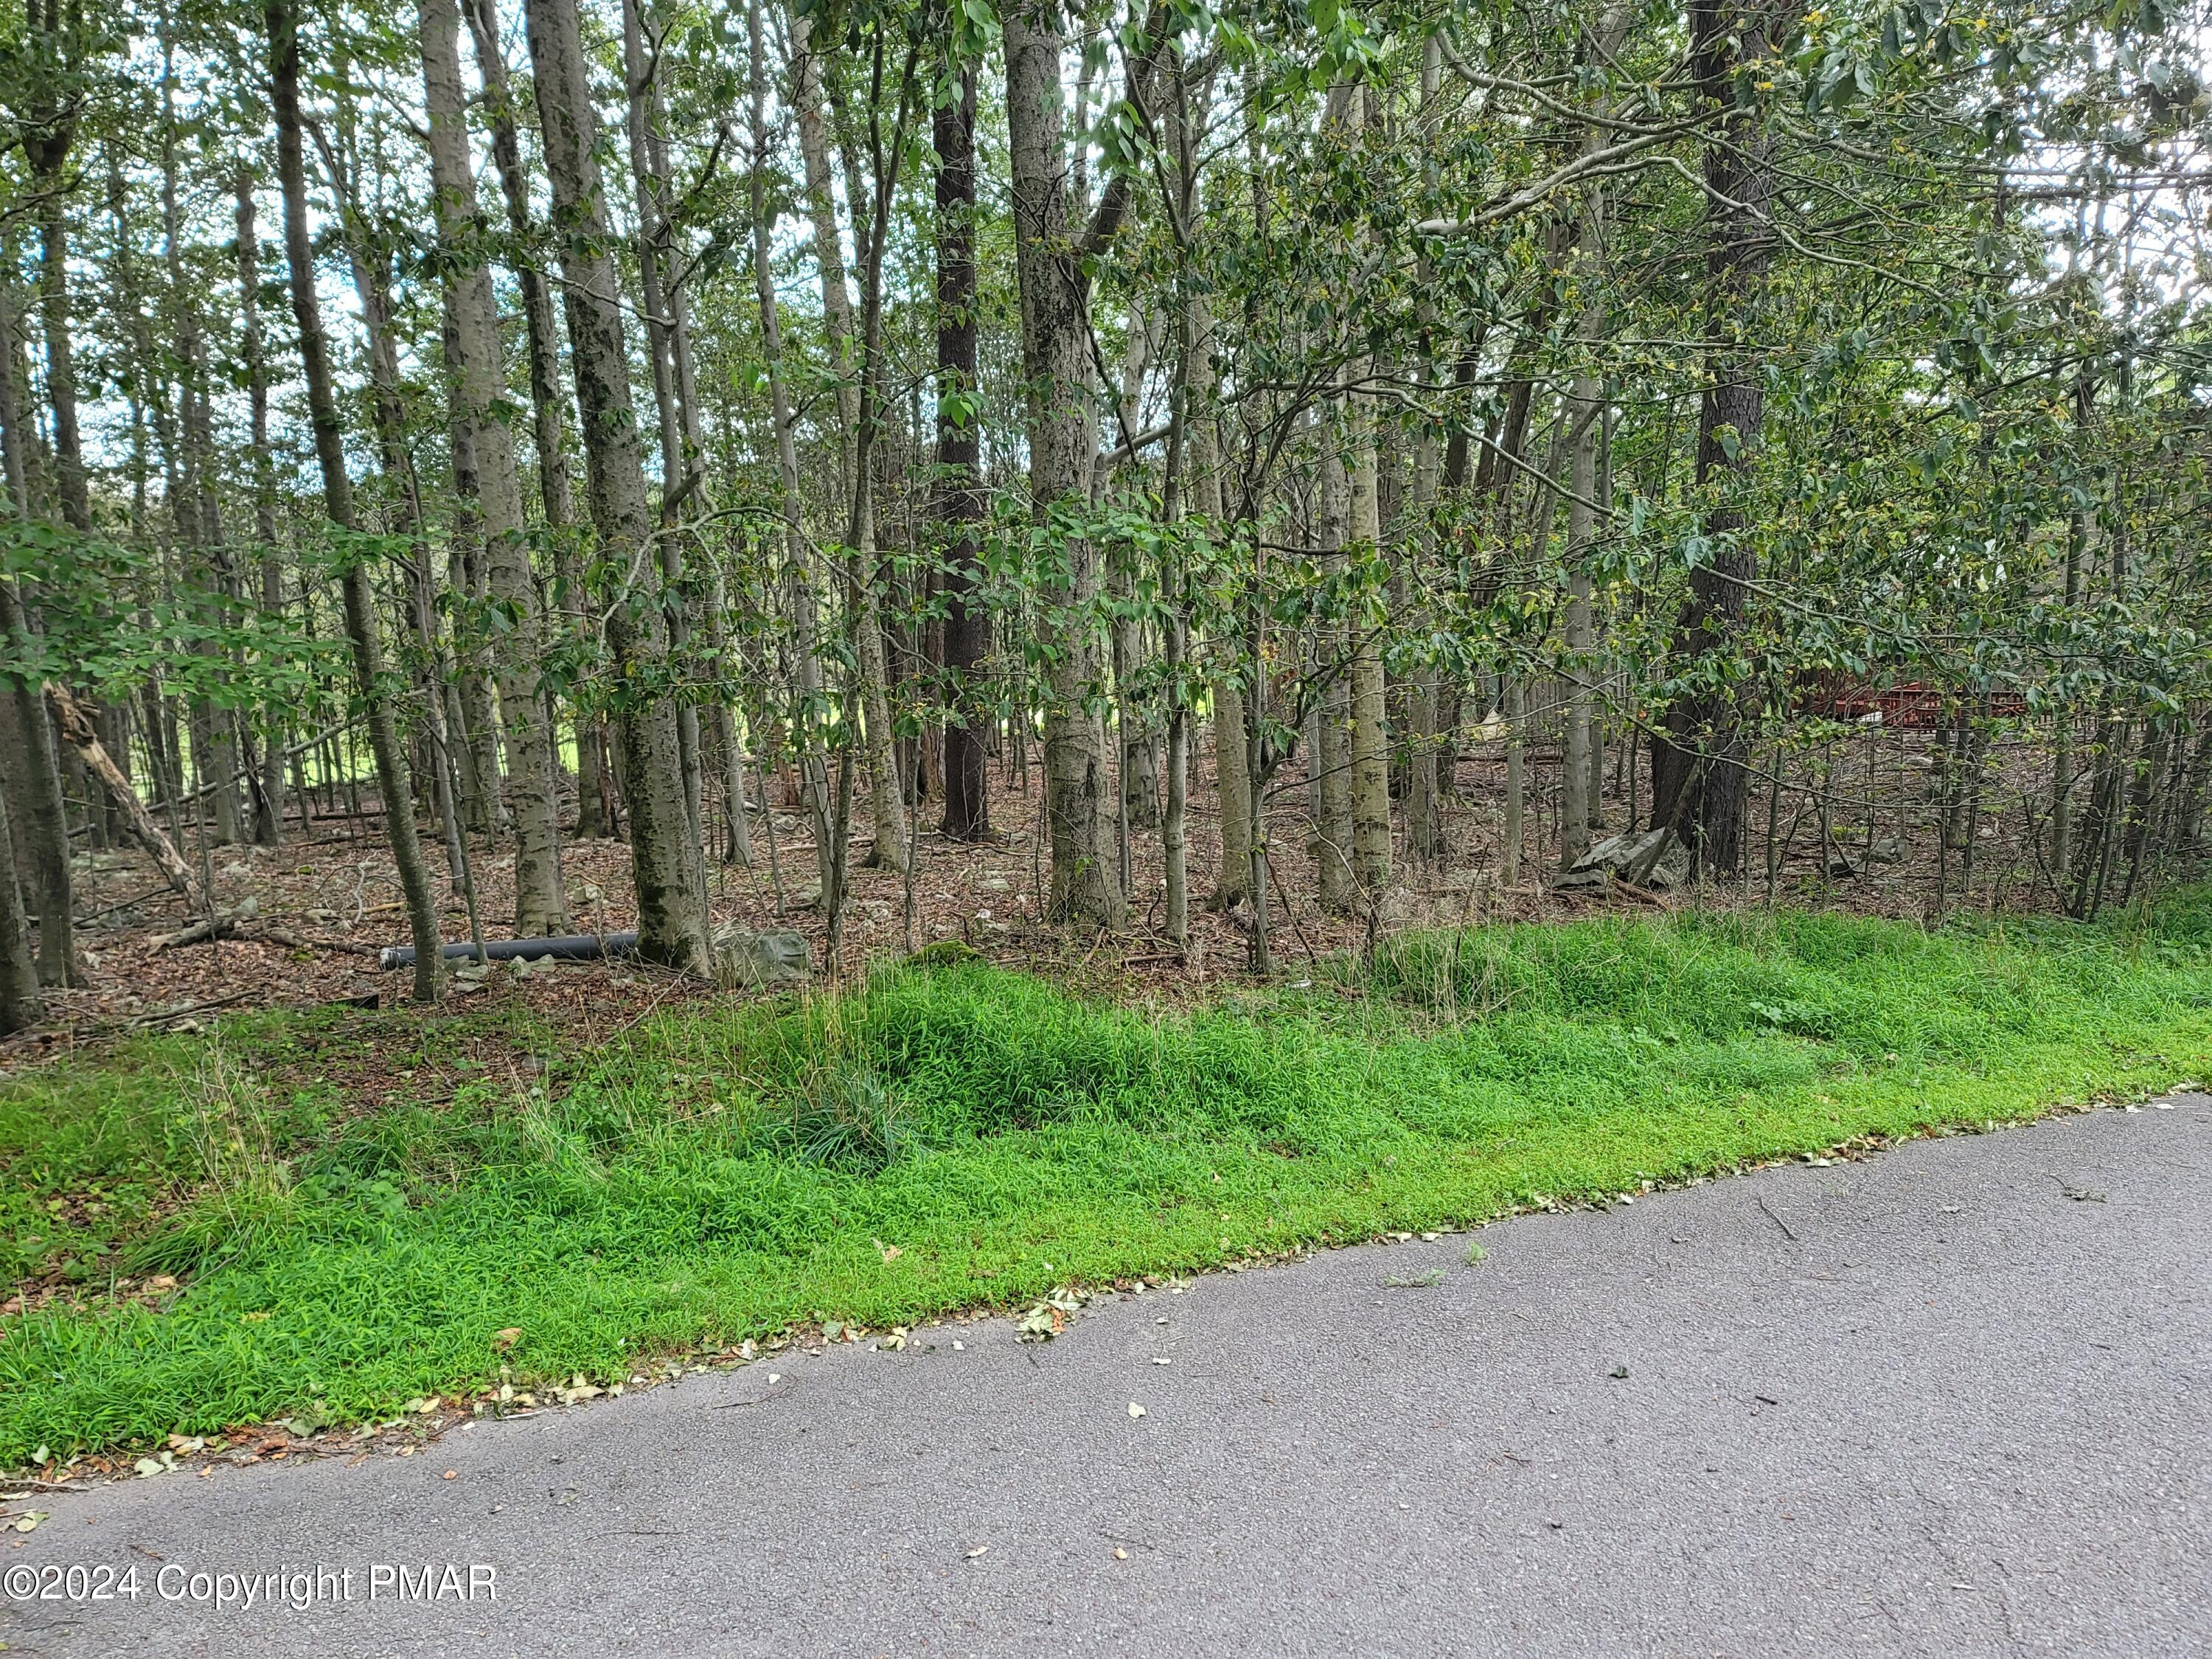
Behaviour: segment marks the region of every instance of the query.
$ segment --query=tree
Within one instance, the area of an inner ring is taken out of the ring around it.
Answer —
[[[447,365],[447,388],[455,428],[465,433],[473,464],[477,519],[488,564],[489,596],[502,641],[495,653],[516,842],[514,930],[523,939],[561,933],[568,925],[557,855],[552,757],[539,689],[543,630],[512,430],[504,412],[508,405],[498,321],[475,191],[459,58],[459,21],[454,0],[422,0],[417,14],[429,125],[427,134],[451,336],[458,360]]]
[[[975,247],[976,170],[975,147],[977,82],[972,64],[957,70],[957,89],[939,100],[933,112],[933,144],[937,159],[934,232],[936,262],[937,472],[933,485],[933,507],[943,546],[948,604],[944,649],[948,714],[945,745],[945,834],[957,840],[979,841],[990,834],[985,743],[994,716],[982,679],[992,644],[990,616],[982,595],[983,572],[976,527],[984,513],[978,478],[981,400],[978,394],[979,297]]]
[[[1064,45],[1055,8],[1023,0],[1002,13],[1017,261],[1019,282],[1031,507],[1045,578],[1040,586],[1048,611],[1049,697],[1044,717],[1047,808],[1052,862],[1050,912],[1054,917],[1109,928],[1121,925],[1126,902],[1109,837],[1113,798],[1103,734],[1093,707],[1097,675],[1091,617],[1098,581],[1094,548],[1079,527],[1097,444],[1087,362],[1089,289],[1079,263],[1117,228],[1127,195],[1109,188],[1090,228],[1079,236],[1069,226],[1060,63]]]
[[[587,495],[608,581],[605,629],[616,692],[615,726],[622,755],[642,957],[702,974],[712,967],[700,848],[689,832],[676,716],[666,693],[668,628],[629,386],[627,349],[594,144],[597,130],[575,0],[530,0],[527,13],[538,112],[564,278],[574,378],[587,466]]]
[[[326,518],[337,540],[344,621],[358,693],[365,709],[386,832],[410,922],[415,953],[413,991],[416,1001],[434,1001],[442,989],[441,942],[428,869],[416,833],[412,781],[385,675],[375,602],[368,572],[366,551],[355,534],[351,481],[344,461],[342,428],[322,324],[309,229],[299,88],[301,57],[295,0],[269,0],[264,10],[289,288]]]
[[[1705,155],[1706,386],[1701,396],[1696,457],[1696,480],[1704,501],[1704,556],[1691,574],[1676,650],[1692,678],[1689,687],[1672,702],[1652,746],[1653,817],[1694,846],[1701,866],[1717,874],[1735,874],[1742,866],[1748,784],[1740,684],[1733,670],[1756,562],[1745,512],[1735,498],[1751,471],[1762,437],[1764,398],[1753,328],[1772,247],[1767,209],[1774,182],[1760,109],[1744,97],[1742,69],[1771,56],[1773,16],[1762,0],[1700,0],[1692,11],[1692,55],[1699,95],[1714,125]]]

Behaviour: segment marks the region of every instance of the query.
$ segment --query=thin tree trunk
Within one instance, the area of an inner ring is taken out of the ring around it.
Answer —
[[[1312,832],[1318,901],[1324,913],[1340,916],[1351,914],[1358,891],[1352,871],[1352,700],[1347,665],[1340,660],[1349,647],[1349,627],[1334,623],[1316,631],[1315,671],[1328,677],[1316,705],[1309,747],[1309,768],[1313,784]],[[1323,570],[1334,578],[1344,571],[1351,526],[1352,479],[1346,455],[1351,422],[1347,400],[1340,393],[1333,397],[1321,431],[1322,451],[1316,495],[1317,538]]]
[[[826,911],[831,908],[832,887],[844,867],[842,848],[832,849],[832,837],[842,823],[833,823],[828,776],[818,735],[823,712],[811,550],[800,524],[803,513],[793,421],[773,275],[772,245],[776,223],[766,197],[769,141],[766,60],[762,0],[748,0],[747,21],[750,62],[749,112],[751,152],[749,173],[756,297],[768,370],[783,527],[784,570],[793,632],[792,678],[794,694],[792,726],[816,848],[818,885]]]
[[[1745,60],[1769,57],[1772,20],[1765,0],[1698,0],[1692,18],[1693,65],[1705,110],[1717,126],[1706,146],[1705,389],[1702,394],[1697,459],[1698,489],[1740,495],[1747,488],[1763,427],[1763,392],[1752,331],[1771,254],[1765,209],[1774,186],[1768,139],[1758,108],[1741,100],[1739,72]],[[1736,691],[1725,688],[1677,696],[1653,743],[1654,820],[1691,844],[1699,868],[1725,876],[1741,869],[1748,775]],[[1736,652],[1755,562],[1745,510],[1738,501],[1723,498],[1707,510],[1703,531],[1713,551],[1690,575],[1691,595],[1680,621],[1674,650],[1684,659],[1725,658]]]
[[[984,512],[978,477],[981,400],[977,395],[978,280],[975,246],[976,71],[969,65],[963,70],[958,96],[939,104],[934,112],[934,147],[939,161],[936,185],[938,445],[933,509],[943,542],[948,610],[943,637],[948,708],[944,750],[944,834],[963,842],[981,840],[990,834],[985,740],[991,709],[981,682],[991,648],[991,621],[980,595],[983,573],[976,529]]]
[[[242,163],[234,174],[238,264],[240,289],[241,355],[246,373],[260,586],[259,604],[265,626],[278,626],[285,611],[282,562],[276,513],[276,489],[269,434],[269,387],[259,305],[259,249],[252,171]],[[284,802],[283,749],[286,726],[280,708],[273,702],[264,709],[261,766],[256,792],[255,841],[271,848],[281,843]]]
[[[1246,750],[1247,735],[1243,694],[1233,671],[1217,673],[1210,684],[1222,850],[1218,872],[1207,908],[1223,911],[1252,895],[1251,821],[1253,796]],[[1221,534],[1224,505],[1213,405],[1214,390],[1211,312],[1201,295],[1190,302],[1192,343],[1186,365],[1188,434],[1186,440],[1189,499],[1211,534]]]
[[[617,706],[616,726],[623,754],[641,957],[700,974],[712,966],[700,847],[690,838],[675,714],[659,687],[667,669],[667,633],[651,544],[653,536],[629,381],[628,356],[599,168],[593,152],[596,125],[575,0],[529,0],[527,15],[541,129],[556,216],[570,231],[562,245],[573,368],[588,465],[588,494],[604,557],[621,574],[605,625],[615,681],[627,689]]]
[[[652,82],[656,70],[645,60],[641,0],[624,0],[622,8],[626,100],[625,119],[638,227],[638,267],[661,448],[662,523],[657,548],[664,581],[670,593],[683,593],[686,540],[677,529],[674,515],[680,493],[688,489],[692,460],[677,380],[674,310],[664,170],[657,162],[658,143],[652,128],[659,101]],[[687,696],[675,706],[678,750],[690,837],[700,850],[703,880],[703,765],[696,704]],[[687,608],[680,602],[667,607],[672,657],[689,657]]]
[[[575,531],[575,512],[565,440],[557,325],[549,284],[532,260],[524,258],[513,261],[525,319],[538,490],[554,557],[564,627],[580,639],[586,629],[586,597]],[[511,235],[519,247],[533,246],[537,231],[531,209],[530,190],[493,0],[465,0],[465,9],[483,86],[493,158],[500,179]],[[568,698],[575,731],[578,812],[575,832],[580,838],[597,838],[611,833],[603,803],[602,720],[580,688]],[[557,732],[547,735],[557,750]],[[557,785],[557,763],[551,769]]]
[[[825,70],[809,46],[811,24],[793,7],[792,25],[799,132],[833,366],[836,368],[844,499],[848,508],[848,544],[854,567],[848,583],[848,626],[858,671],[862,713],[861,738],[874,834],[869,863],[896,871],[902,868],[907,833],[889,702],[889,676],[880,611],[877,510],[871,464],[881,414],[872,380],[881,343],[869,339],[870,320],[863,317],[858,340],[830,183],[827,129],[821,115]],[[871,246],[872,223],[888,223],[888,206],[848,187],[857,248],[863,260],[880,267],[882,252]],[[878,295],[863,295],[864,310],[879,305]]]
[[[557,821],[548,747],[540,724],[538,684],[544,647],[542,619],[532,575],[514,439],[507,417],[507,383],[489,270],[478,253],[482,236],[459,53],[459,18],[453,0],[421,0],[418,10],[433,190],[457,361],[447,364],[447,388],[455,424],[465,431],[474,464],[477,510],[490,600],[504,615],[503,639],[495,658],[500,707],[504,726],[516,855],[514,871],[515,936],[538,937],[564,932],[568,922],[556,846]]]
[[[177,139],[179,125],[173,109],[173,44],[165,29],[160,112],[161,197],[175,363],[178,368],[180,477],[173,487],[172,504],[181,545],[199,556],[187,578],[199,622],[212,632],[226,624],[240,592],[221,519],[208,386],[210,375],[196,291],[186,279],[183,258],[184,231]],[[233,714],[208,697],[196,697],[191,709],[193,768],[205,794],[212,797],[213,837],[226,845],[242,839],[244,832]],[[210,636],[191,648],[211,666],[223,659],[222,648]]]
[[[38,907],[39,922],[36,969],[41,984],[67,987],[76,980],[73,925],[74,899],[66,816],[58,758],[36,683],[27,677],[10,679],[16,742],[1,769],[14,804],[24,809],[19,820],[34,889],[23,896]],[[28,517],[30,490],[24,467],[31,447],[16,380],[11,284],[0,279],[0,436],[3,436],[8,489],[15,516]],[[18,665],[36,660],[30,623],[14,578],[0,572],[0,640]],[[8,878],[15,879],[12,850]]]
[[[88,533],[92,528],[88,487],[80,437],[68,275],[68,202],[63,173],[76,130],[73,117],[57,122],[26,147],[32,163],[40,242],[40,307],[46,349],[46,389],[51,416],[56,488],[65,523],[73,530]]]
[[[1376,629],[1361,618],[1355,620],[1348,674],[1348,764],[1352,878],[1370,909],[1390,884],[1393,859],[1386,712],[1386,679]],[[1380,548],[1381,522],[1374,416],[1367,400],[1356,397],[1347,400],[1351,441],[1349,539],[1365,556]],[[1368,360],[1355,362],[1355,373],[1364,376]]]
[[[191,873],[168,837],[162,833],[125,775],[100,741],[94,719],[62,685],[49,680],[43,690],[62,737],[82,755],[88,772],[96,778],[124,818],[129,832],[157,866],[173,890],[191,897],[194,885]],[[210,893],[206,898],[211,915],[214,898]]]
[[[33,1026],[43,1014],[43,1006],[24,897],[18,882],[8,799],[0,791],[0,1036]]]
[[[339,533],[344,560],[341,593],[358,690],[365,707],[386,828],[416,952],[413,991],[417,1001],[434,1001],[442,988],[442,962],[436,909],[416,828],[412,783],[385,678],[374,602],[363,555],[342,544],[355,527],[351,487],[344,460],[341,425],[322,325],[309,227],[298,88],[301,61],[295,0],[268,0],[264,13],[271,57],[272,109],[276,125],[279,171],[284,200],[284,234],[293,310],[298,332],[326,517]]]
[[[1068,222],[1067,153],[1063,130],[1060,70],[1064,46],[1058,11],[1041,0],[1019,0],[1001,15],[1006,53],[1013,211],[1028,412],[1031,508],[1040,526],[1051,526],[1058,514],[1084,509],[1096,446],[1087,356],[1089,296],[1077,259],[1097,239],[1094,232],[1077,240]],[[1043,624],[1050,654],[1045,725],[1047,811],[1052,856],[1050,915],[1109,928],[1121,925],[1126,904],[1109,837],[1112,802],[1102,731],[1088,707],[1096,679],[1096,649],[1087,617],[1097,586],[1095,551],[1085,536],[1054,532],[1054,568],[1045,586]]]
[[[1575,325],[1579,358],[1565,409],[1570,443],[1565,671],[1569,688],[1563,743],[1559,868],[1568,870],[1589,851],[1602,765],[1595,741],[1593,684],[1595,675],[1592,562],[1601,444],[1604,435],[1604,409],[1595,356],[1606,331],[1608,303],[1604,283],[1605,197],[1602,185],[1591,189],[1577,233],[1576,260],[1583,289],[1590,295]],[[1591,50],[1601,72],[1611,65],[1629,24],[1626,9],[1617,3],[1607,6]],[[1583,136],[1586,154],[1601,148],[1609,130],[1593,121]]]

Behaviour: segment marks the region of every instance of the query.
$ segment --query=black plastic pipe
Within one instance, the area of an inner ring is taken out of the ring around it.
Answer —
[[[514,940],[487,941],[483,955],[491,961],[559,959],[563,960],[590,960],[628,956],[635,951],[638,934],[628,931],[600,935],[573,935]],[[384,946],[378,954],[380,972],[413,967],[416,957],[413,946]],[[476,960],[477,948],[471,942],[444,945],[441,954],[448,961]]]

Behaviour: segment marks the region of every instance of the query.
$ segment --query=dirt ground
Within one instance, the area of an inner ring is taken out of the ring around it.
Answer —
[[[379,819],[317,816],[305,834],[292,816],[283,847],[216,846],[204,852],[221,907],[252,906],[249,928],[283,937],[165,945],[194,916],[142,853],[128,848],[80,854],[76,892],[88,986],[53,994],[48,1026],[0,1046],[0,1063],[16,1063],[138,1028],[168,1026],[235,1009],[404,1000],[407,975],[377,971],[377,948],[406,941],[405,916]],[[1194,756],[1187,829],[1192,899],[1188,947],[1178,950],[1162,933],[1164,882],[1157,831],[1133,833],[1130,923],[1112,938],[1079,937],[1042,921],[1048,871],[1039,767],[991,766],[993,840],[979,846],[938,835],[939,805],[924,800],[912,887],[896,872],[854,869],[840,965],[847,975],[939,939],[961,939],[998,962],[1049,969],[1088,988],[1174,1000],[1247,969],[1250,912],[1205,908],[1219,868],[1219,823],[1211,744]],[[1368,916],[1325,916],[1313,899],[1314,861],[1306,848],[1305,783],[1293,768],[1279,778],[1267,806],[1278,890],[1270,898],[1277,960],[1293,966],[1389,931],[1680,905],[1685,896],[1548,890],[1557,776],[1556,758],[1532,752],[1528,847],[1520,883],[1500,883],[1504,745],[1476,744],[1463,752],[1445,809],[1447,854],[1430,865],[1413,860],[1401,836],[1395,884]],[[1892,842],[1893,858],[1840,878],[1825,873],[1815,793],[1802,778],[1786,779],[1775,805],[1778,897],[1885,914],[1923,914],[1933,860],[1933,815],[1908,786],[1925,771],[1923,743],[1897,733],[1887,771],[1879,758],[1856,780],[1838,770],[1831,786],[1833,843],[1844,850],[1866,841],[1864,815],[1850,792],[1876,790],[1875,837]],[[753,865],[709,864],[710,901],[717,924],[798,929],[821,966],[826,919],[802,902],[817,877],[811,832],[787,780],[769,777],[767,814],[756,812]],[[574,964],[458,990],[459,997],[516,996],[553,1010],[585,1003],[608,1014],[714,992],[631,963]],[[635,926],[627,842],[602,838],[562,844],[565,883],[577,932],[614,932]],[[479,840],[469,859],[486,939],[510,938],[512,852]],[[1765,897],[1766,787],[1754,782],[1752,875],[1742,890],[1701,895],[1701,902]],[[447,878],[442,839],[427,834],[450,940],[469,937],[464,895]],[[1981,826],[1981,844],[2017,863],[2021,825],[1993,811]],[[1626,823],[1619,765],[1610,769],[1604,817],[1616,829]],[[866,802],[854,807],[856,867],[867,854]]]

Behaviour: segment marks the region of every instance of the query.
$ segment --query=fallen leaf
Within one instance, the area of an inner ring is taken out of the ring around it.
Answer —
[[[1133,1419],[1140,1419],[1146,1414],[1145,1407],[1133,1401],[1129,1403],[1127,1409],[1128,1415]]]
[[[972,1560],[979,1559],[988,1553],[989,1546],[980,1546],[969,1550],[966,1553],[966,1559]]]
[[[452,1480],[457,1478],[457,1471],[453,1469],[447,1469],[442,1472],[441,1479],[447,1480]]]
[[[1119,1547],[1113,1551],[1114,1558],[1118,1560],[1127,1560],[1128,1557],[1127,1550]]]
[[[19,1534],[28,1534],[36,1528],[48,1516],[48,1511],[29,1510],[15,1519],[11,1524],[12,1530]]]
[[[493,1340],[494,1345],[501,1350],[511,1348],[518,1342],[522,1333],[520,1328],[504,1328],[495,1334]]]

